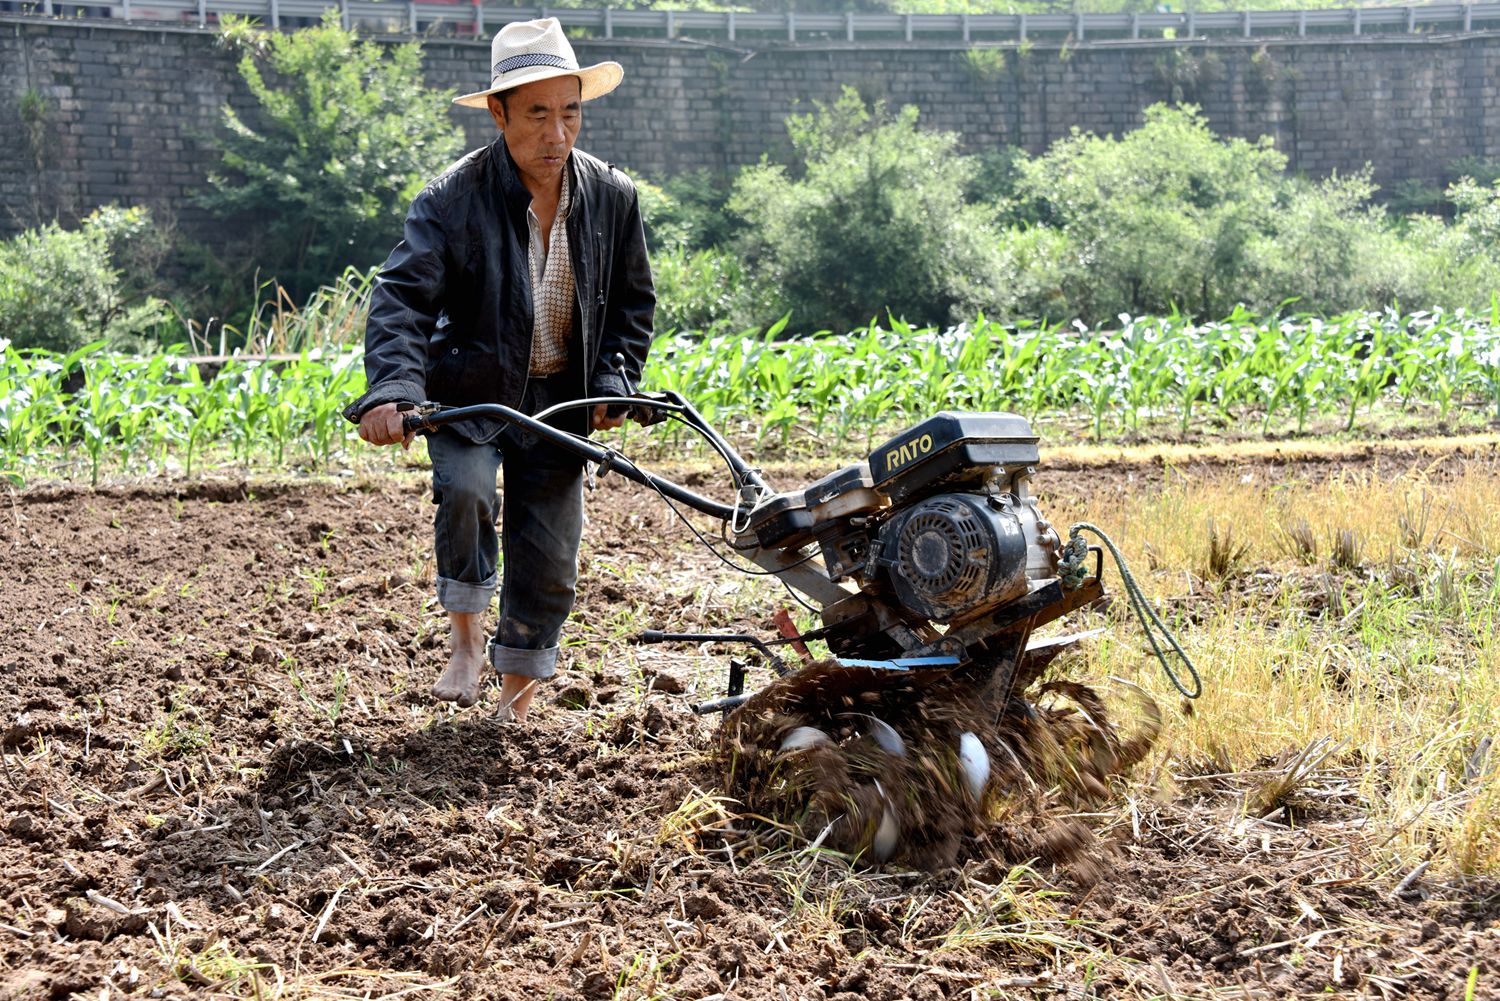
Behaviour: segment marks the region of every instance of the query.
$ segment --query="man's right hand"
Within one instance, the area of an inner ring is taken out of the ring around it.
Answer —
[[[414,435],[403,431],[403,414],[397,410],[397,404],[392,402],[379,405],[366,412],[361,418],[359,425],[359,434],[361,438],[373,445],[389,445],[400,444],[405,448],[409,448]]]

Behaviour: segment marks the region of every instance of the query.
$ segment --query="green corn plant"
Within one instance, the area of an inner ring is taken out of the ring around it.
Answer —
[[[1286,403],[1296,414],[1299,432],[1304,429],[1307,416],[1325,387],[1326,362],[1322,353],[1322,342],[1314,334],[1305,338],[1279,367],[1272,368],[1260,381],[1267,386],[1262,433],[1268,433],[1279,406]]]
[[[258,362],[237,363],[232,361],[218,374],[218,380],[230,379],[225,421],[234,442],[234,455],[241,464],[248,464],[252,448],[258,436],[261,422],[272,399],[267,392],[269,368]]]
[[[1128,365],[1123,340],[1119,337],[1089,330],[1084,324],[1075,321],[1080,351],[1076,364],[1079,378],[1085,388],[1085,402],[1092,421],[1094,440],[1103,440],[1105,423],[1110,413],[1120,408],[1123,397],[1123,381],[1126,377]]]
[[[1475,363],[1475,378],[1493,409],[1493,419],[1500,422],[1500,324],[1492,323],[1489,329],[1477,337],[1473,352]]]
[[[1185,356],[1181,355],[1172,358],[1168,365],[1171,375],[1171,386],[1176,396],[1179,432],[1186,433],[1191,425],[1194,407],[1199,401],[1209,397],[1214,386],[1217,370],[1210,364],[1213,342],[1209,337],[1203,336],[1197,339],[1194,352]]]
[[[310,363],[318,367],[312,371],[317,381],[307,399],[307,419],[311,434],[311,448],[314,461],[322,468],[328,467],[335,444],[343,446],[351,425],[343,419],[342,411],[346,402],[362,393],[365,388],[365,375],[361,356],[356,352],[347,351],[322,361],[322,349],[314,349]]]
[[[1344,348],[1349,364],[1347,381],[1343,389],[1348,404],[1345,431],[1353,431],[1360,405],[1372,406],[1380,397],[1394,377],[1404,340],[1400,323],[1391,323],[1389,318],[1378,313],[1345,318]]]
[[[1141,415],[1145,413],[1149,419],[1161,410],[1175,383],[1175,355],[1190,345],[1195,332],[1191,325],[1183,324],[1176,316],[1163,319],[1145,317],[1133,318],[1123,313],[1119,318],[1121,325],[1119,336],[1119,381],[1126,419],[1132,429],[1139,431]]]
[[[1477,378],[1479,372],[1462,331],[1445,327],[1440,339],[1433,344],[1434,349],[1428,360],[1425,376],[1430,389],[1430,401],[1438,406],[1440,420],[1446,422],[1449,418],[1454,403]]]
[[[1260,326],[1237,325],[1232,327],[1226,324],[1227,329],[1220,328],[1208,355],[1203,363],[1208,373],[1210,399],[1218,416],[1227,422],[1233,416],[1236,406],[1259,402],[1258,389],[1261,383],[1256,374],[1255,367],[1263,334]]]
[[[1121,317],[1118,331],[1032,323],[1000,324],[983,316],[947,329],[916,327],[894,317],[839,336],[825,332],[783,339],[787,317],[765,331],[701,336],[688,332],[659,336],[644,373],[644,387],[678,390],[721,427],[752,424],[762,445],[807,426],[816,437],[865,442],[941,409],[1017,410],[1036,420],[1054,412],[1088,411],[1095,439],[1168,417],[1186,432],[1201,407],[1228,421],[1258,409],[1267,434],[1278,420],[1293,418],[1302,432],[1314,416],[1339,414],[1351,430],[1362,412],[1385,401],[1435,406],[1444,420],[1471,399],[1500,418],[1500,311],[1499,304],[1485,315],[1450,312],[1257,317],[1240,308],[1220,322],[1194,323],[1176,313],[1161,317]],[[17,351],[0,341],[0,476],[19,483],[33,464],[77,449],[87,456],[94,484],[110,460],[129,470],[148,455],[163,466],[174,456],[194,476],[209,445],[223,435],[236,462],[307,460],[325,467],[350,434],[339,409],[364,387],[361,352],[319,346],[352,329],[362,291],[352,284],[297,313],[287,308],[263,322],[256,336],[280,346],[303,344],[298,356],[282,364],[232,358],[214,380],[173,352],[143,357],[106,354],[97,343],[66,356]],[[81,370],[84,387],[69,395],[63,388]]]
[[[117,366],[119,392],[123,397],[123,406],[115,428],[116,450],[122,470],[128,472],[135,458],[143,452],[161,454],[158,450],[168,433],[163,429],[165,404],[172,398],[170,373],[173,367],[174,355],[167,353],[122,359]]]
[[[23,466],[36,447],[37,428],[29,413],[34,398],[30,383],[33,366],[18,352],[13,350],[9,340],[0,340],[0,476],[17,486],[24,484]]]
[[[1046,404],[1050,387],[1045,380],[1036,378],[1036,372],[1049,366],[1042,350],[1046,337],[1044,331],[1019,327],[1010,333],[991,324],[990,329],[995,331],[996,355],[993,360],[991,388],[994,394],[984,402],[998,404],[1002,401],[1015,401],[1012,408],[1022,410],[1032,419],[1039,418]]]
[[[277,372],[273,369],[264,381],[269,388],[263,421],[275,453],[275,464],[278,469],[285,464],[287,449],[293,443],[299,432],[310,401],[307,383],[286,371]]]
[[[7,341],[0,338],[0,476],[19,486],[25,483],[25,469],[57,442],[58,429],[71,423],[67,416],[70,411],[69,400],[62,394],[62,382],[67,370],[63,362],[50,352],[35,350],[18,351]]]
[[[183,377],[176,387],[174,414],[184,423],[180,438],[185,442],[185,476],[192,478],[195,457],[202,444],[215,440],[228,416],[230,391],[233,380],[220,377],[210,382],[205,381],[197,365],[188,365],[183,370]]]
[[[106,355],[92,359],[85,369],[85,385],[79,396],[77,410],[82,436],[82,443],[90,463],[90,485],[97,488],[103,458],[106,451],[113,443],[119,420],[127,410],[128,398],[116,380],[116,360]]]

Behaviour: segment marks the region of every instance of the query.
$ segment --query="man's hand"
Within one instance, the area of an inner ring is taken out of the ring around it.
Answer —
[[[397,409],[397,404],[392,402],[379,405],[366,412],[360,420],[359,433],[361,438],[373,445],[390,445],[399,444],[408,449],[414,435],[403,432],[403,416]]]
[[[623,411],[614,417],[608,414],[610,404],[600,404],[593,407],[592,420],[592,430],[608,430],[621,427],[625,423],[626,415]]]

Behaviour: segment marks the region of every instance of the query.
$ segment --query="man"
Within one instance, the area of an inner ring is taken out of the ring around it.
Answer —
[[[625,174],[575,148],[585,102],[614,90],[624,73],[614,61],[581,69],[557,19],[508,24],[493,38],[491,87],[456,99],[462,105],[488,109],[502,135],[489,146],[468,154],[425,188],[410,207],[403,236],[375,280],[366,334],[367,393],[345,411],[372,445],[409,444],[396,404],[429,400],[452,406],[498,402],[533,414],[568,399],[633,393],[651,340],[655,299],[635,188]],[[451,655],[432,692],[437,698],[470,707],[481,697],[485,651],[484,615],[500,583],[500,621],[487,653],[501,679],[501,716],[524,720],[538,682],[554,675],[562,626],[573,605],[582,521],[583,462],[559,448],[496,421],[470,420],[446,427],[428,437],[434,491],[438,598],[450,621]],[[575,433],[617,427],[623,421],[599,406],[586,413],[569,409],[548,422]],[[505,502],[501,538],[496,540],[497,472],[503,465]]]

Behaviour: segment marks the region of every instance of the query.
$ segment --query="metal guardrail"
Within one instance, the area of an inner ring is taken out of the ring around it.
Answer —
[[[504,23],[556,15],[566,27],[590,37],[714,41],[767,44],[913,42],[1022,42],[1036,38],[1079,42],[1244,37],[1358,36],[1368,34],[1500,31],[1500,3],[1456,3],[1416,6],[1277,11],[1086,14],[857,14],[753,13],[606,9],[596,10],[533,8],[488,5],[481,0],[145,0],[112,0],[106,3],[74,3],[57,0],[0,1],[0,9],[45,17],[208,27],[227,14],[252,17],[275,29],[291,29],[318,22],[325,10],[338,10],[344,26],[379,32],[483,38]]]

